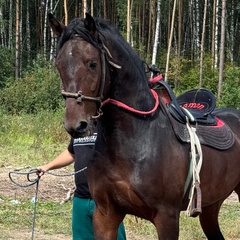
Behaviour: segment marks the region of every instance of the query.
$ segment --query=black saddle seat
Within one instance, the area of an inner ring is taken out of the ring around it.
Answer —
[[[214,95],[210,90],[202,88],[198,88],[200,89],[196,89],[188,91],[177,97],[177,102],[183,110],[187,110],[187,112],[190,112],[194,119],[195,120],[192,120],[202,124],[212,125],[216,125],[216,120],[211,114],[214,109],[215,109],[216,105],[216,99]]]
[[[172,116],[181,123],[186,123],[186,116],[191,123],[197,123],[205,125],[216,125],[216,119],[212,116],[211,112],[215,109],[216,103],[216,99],[214,95],[210,90],[202,88],[191,90],[186,92],[182,94],[176,98],[169,84],[163,80],[161,80],[154,84],[153,89],[159,89],[161,93],[160,92],[160,97],[167,96],[168,100],[166,103]]]

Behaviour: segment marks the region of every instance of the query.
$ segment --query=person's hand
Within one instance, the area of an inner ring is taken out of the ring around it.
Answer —
[[[48,168],[45,166],[41,166],[36,168],[39,170],[36,174],[40,177],[44,175],[47,170],[48,172]]]

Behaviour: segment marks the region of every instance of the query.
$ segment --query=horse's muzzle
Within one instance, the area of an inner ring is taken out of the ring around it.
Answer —
[[[89,133],[88,125],[87,121],[82,121],[80,122],[79,123],[77,127],[76,125],[76,128],[71,127],[67,124],[65,122],[64,126],[67,132],[74,138],[85,137],[85,136],[90,134]]]

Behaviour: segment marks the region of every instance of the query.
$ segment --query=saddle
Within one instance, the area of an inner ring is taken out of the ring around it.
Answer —
[[[170,119],[175,133],[177,137],[181,142],[188,143],[190,142],[190,137],[186,125],[186,121],[189,121],[190,124],[196,128],[196,133],[199,138],[201,144],[220,150],[226,150],[230,148],[234,143],[234,139],[233,134],[229,126],[223,121],[214,115],[213,111],[216,105],[216,99],[213,93],[209,90],[202,88],[191,90],[182,94],[176,98],[171,88],[168,83],[162,80],[154,84],[153,88],[158,92],[160,97],[164,102],[170,113],[168,118]]]

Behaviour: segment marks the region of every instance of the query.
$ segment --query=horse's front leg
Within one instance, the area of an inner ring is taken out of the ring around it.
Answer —
[[[106,214],[101,211],[100,210],[98,206],[96,205],[94,212],[93,219],[94,235],[94,239],[97,240],[126,240],[125,231],[122,224],[121,228],[119,226],[123,220],[125,216],[125,214],[117,214],[116,212],[108,210]]]
[[[163,209],[161,209],[157,214],[155,217],[153,222],[157,230],[159,240],[177,240],[179,237],[179,222],[180,210],[176,208],[163,207],[165,208]]]

